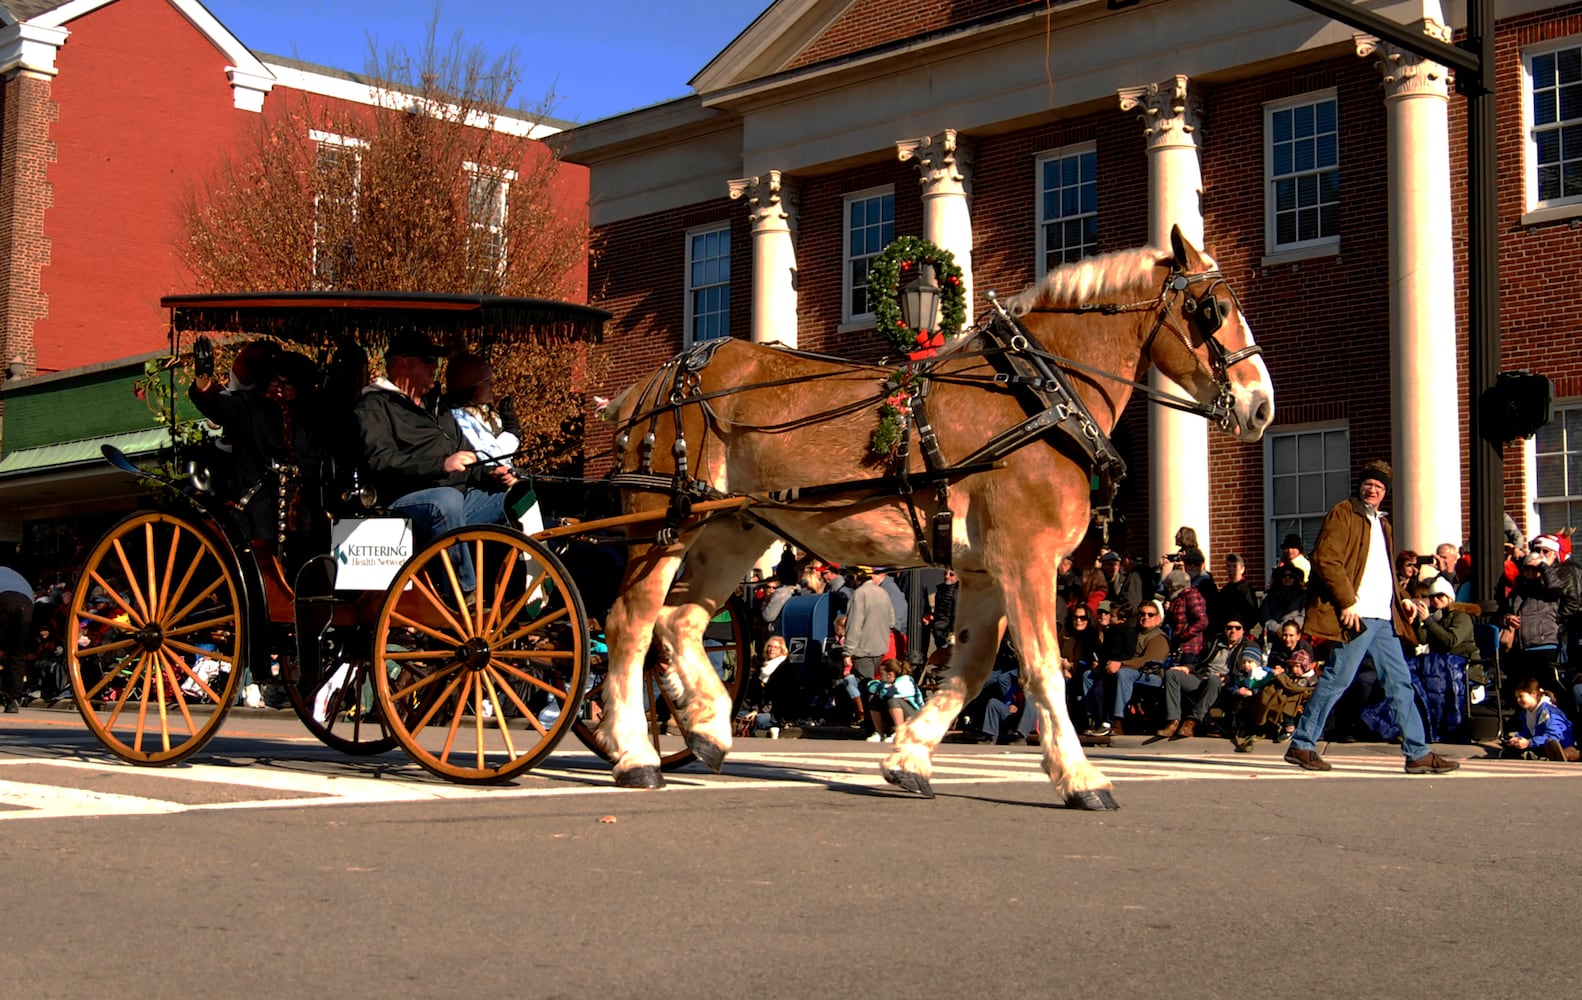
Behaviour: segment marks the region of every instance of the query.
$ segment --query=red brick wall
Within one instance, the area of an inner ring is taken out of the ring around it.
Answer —
[[[256,116],[237,111],[223,71],[227,60],[165,0],[120,0],[70,23],[71,39],[58,53],[54,95],[62,111],[51,133],[58,153],[48,172],[55,199],[44,219],[53,244],[52,262],[43,272],[42,287],[50,302],[49,315],[38,322],[35,332],[40,371],[52,371],[159,349],[166,344],[166,320],[158,305],[159,295],[188,289],[172,245],[177,229],[176,204],[181,185],[196,177],[214,150],[232,142],[238,128],[256,124]]]
[[[1522,130],[1521,49],[1542,42],[1582,36],[1582,3],[1575,3],[1499,22],[1497,35],[1498,155],[1500,182],[1497,225],[1500,230],[1502,370],[1529,369],[1553,378],[1557,397],[1582,397],[1582,360],[1575,343],[1582,330],[1582,309],[1578,305],[1576,277],[1582,273],[1582,219],[1570,219],[1524,226],[1520,222],[1524,209],[1524,179],[1525,137]],[[1518,443],[1505,448],[1505,509],[1531,534],[1536,530],[1523,507],[1525,483],[1532,474],[1525,468],[1523,446]],[[1457,219],[1466,217],[1464,169],[1455,171]],[[1465,113],[1458,115],[1458,136],[1452,140],[1459,164],[1465,147]],[[1464,110],[1464,102],[1456,102],[1458,112]]]
[[[55,153],[48,134],[58,109],[52,98],[50,81],[21,72],[0,84],[0,259],[6,271],[0,282],[0,372],[15,359],[20,359],[31,374],[37,362],[33,344],[35,324],[48,310],[47,298],[40,288],[40,270],[50,261],[51,247],[44,228],[45,213],[52,202],[52,191],[45,172]]]
[[[1045,0],[934,0],[930,3],[919,3],[914,0],[858,0],[791,62],[788,68],[799,67],[947,28],[1017,7],[1045,6]]]

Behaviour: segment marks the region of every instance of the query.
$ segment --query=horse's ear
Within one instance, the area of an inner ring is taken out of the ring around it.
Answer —
[[[1182,234],[1179,224],[1174,224],[1172,228],[1170,237],[1173,257],[1179,269],[1185,272],[1193,272],[1201,269],[1201,257],[1199,252]]]

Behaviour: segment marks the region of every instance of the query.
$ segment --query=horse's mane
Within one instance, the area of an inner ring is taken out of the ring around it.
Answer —
[[[1148,290],[1155,291],[1153,271],[1160,261],[1170,258],[1169,253],[1151,246],[1089,257],[1056,268],[1017,295],[1003,301],[1011,315],[1022,316],[1033,308],[1043,306],[1067,306],[1098,302],[1114,296]]]

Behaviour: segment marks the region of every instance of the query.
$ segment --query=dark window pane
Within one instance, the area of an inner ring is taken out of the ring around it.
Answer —
[[[1582,119],[1582,84],[1573,84],[1560,87],[1560,107],[1559,116],[1562,121],[1569,121]]]
[[[1549,164],[1557,162],[1560,158],[1560,142],[1561,134],[1559,130],[1551,129],[1537,133],[1535,140],[1538,162],[1542,164]]]
[[[1327,100],[1318,104],[1316,110],[1318,132],[1335,132],[1337,128],[1337,106],[1335,100]]]
[[[1277,143],[1288,142],[1292,137],[1292,112],[1288,109],[1275,112],[1271,115],[1271,128],[1273,141]]]
[[[1080,163],[1076,157],[1064,157],[1061,161],[1061,185],[1068,187],[1076,185],[1079,181]]]
[[[1319,135],[1316,146],[1316,165],[1320,167],[1332,167],[1338,164],[1338,137],[1334,132]]]
[[[1557,99],[1555,91],[1551,90],[1535,91],[1533,98],[1533,117],[1535,126],[1553,125],[1557,119]]]
[[[1307,137],[1313,135],[1315,120],[1315,108],[1311,105],[1304,105],[1293,109],[1293,132],[1296,137]]]
[[[1285,212],[1294,209],[1296,205],[1296,185],[1294,180],[1287,179],[1275,181],[1275,191],[1276,211]]]
[[[1320,236],[1327,237],[1338,235],[1338,206],[1331,204],[1323,206],[1319,211],[1320,225]]]
[[[1294,214],[1286,213],[1278,216],[1276,222],[1276,244],[1283,245],[1296,242],[1296,224]]]
[[[1532,64],[1532,84],[1535,89],[1554,86],[1555,82],[1555,56],[1553,52],[1533,57]]]
[[[1331,170],[1319,175],[1320,201],[1324,203],[1330,203],[1338,200],[1340,184],[1340,175],[1338,170]]]
[[[1083,213],[1094,213],[1097,209],[1097,183],[1085,183],[1081,189],[1082,194],[1080,208]],[[1580,138],[1582,136],[1582,130],[1578,130]]]
[[[1297,178],[1297,202],[1299,206],[1308,207],[1316,205],[1318,201],[1318,180],[1316,175],[1307,175]]]
[[[1319,235],[1317,210],[1305,208],[1298,211],[1298,241],[1306,241],[1316,239]]]
[[[1081,180],[1084,182],[1092,182],[1096,181],[1096,152],[1087,152],[1080,155],[1081,167]]]
[[[1292,172],[1292,152],[1291,147],[1288,143],[1277,145],[1272,152],[1272,171],[1275,176],[1282,176]]]
[[[1556,63],[1558,82],[1563,85],[1570,83],[1582,82],[1582,48],[1569,48],[1556,53]]]
[[[1309,171],[1315,168],[1316,140],[1308,138],[1297,141],[1294,145],[1294,158],[1295,168],[1299,171]]]
[[[1561,137],[1560,142],[1561,151],[1560,156],[1565,159],[1575,159],[1582,158],[1582,126],[1573,126],[1563,128],[1557,131]],[[1542,147],[1541,138],[1552,133],[1540,133],[1540,148]],[[1540,155],[1540,161],[1545,159]]]
[[[1561,197],[1571,197],[1582,194],[1582,161],[1572,161],[1563,165],[1563,181]]]

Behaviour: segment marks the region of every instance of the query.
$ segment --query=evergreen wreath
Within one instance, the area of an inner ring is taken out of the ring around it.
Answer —
[[[890,243],[873,262],[868,273],[869,289],[877,330],[898,349],[906,352],[915,359],[932,356],[946,341],[959,335],[966,317],[966,304],[962,269],[956,264],[952,253],[920,237],[902,236]],[[932,265],[941,291],[942,307],[938,330],[912,330],[902,320],[899,299],[902,283],[913,279],[919,266],[925,264]]]

